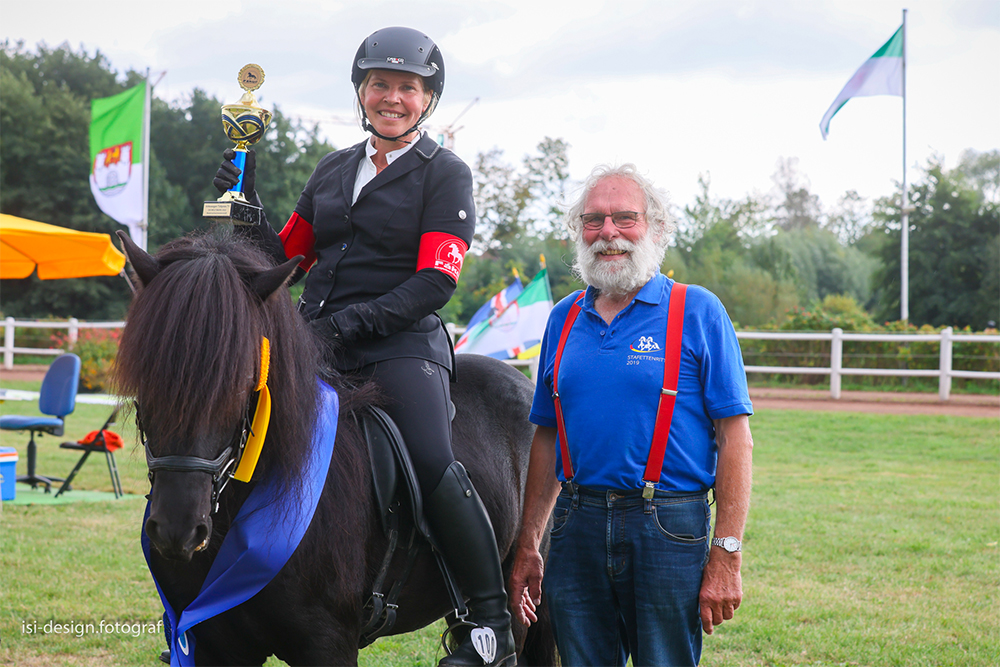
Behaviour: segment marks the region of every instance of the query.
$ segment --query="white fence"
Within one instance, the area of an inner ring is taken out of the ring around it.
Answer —
[[[760,366],[749,365],[744,368],[748,372],[779,374],[817,374],[830,376],[830,394],[833,399],[840,399],[842,375],[930,377],[939,377],[939,398],[944,401],[950,397],[952,378],[983,379],[1000,379],[1000,372],[954,370],[952,366],[953,344],[957,342],[983,342],[1000,343],[1000,335],[968,334],[955,334],[950,326],[937,334],[875,334],[845,333],[837,327],[829,333],[762,332],[746,331],[737,332],[738,339],[759,340],[801,340],[830,341],[831,367]],[[940,346],[940,361],[938,369],[917,370],[905,369],[845,368],[843,364],[843,345],[845,341],[894,342],[906,343],[923,342],[938,342]],[[537,358],[530,360],[509,360],[509,364],[530,369],[531,377],[535,379],[538,363]],[[466,328],[448,324],[449,331],[455,339],[464,333]]]
[[[82,322],[73,317],[66,321],[34,321],[16,320],[12,317],[7,317],[4,321],[3,365],[4,369],[13,369],[14,354],[26,354],[36,356],[57,356],[65,352],[60,348],[39,348],[19,347],[15,346],[15,329],[20,328],[45,329],[68,329],[68,338],[71,345],[76,343],[80,329],[92,328],[97,329],[117,329],[125,326],[125,322]]]
[[[939,398],[944,401],[950,397],[952,378],[985,379],[1000,379],[1000,372],[954,370],[952,366],[953,356],[953,344],[957,342],[983,342],[1000,343],[1000,335],[954,334],[953,328],[949,327],[936,334],[880,334],[844,333],[842,329],[836,328],[829,333],[753,332],[736,332],[739,339],[774,340],[811,340],[831,342],[830,354],[831,364],[828,368],[822,367],[746,366],[746,372],[785,374],[818,374],[830,376],[830,394],[833,399],[840,399],[842,375],[851,375],[921,377],[937,377],[939,381]],[[890,342],[910,343],[921,342],[938,342],[940,347],[940,360],[938,369],[913,370],[907,369],[847,368],[843,367],[843,345],[845,341]]]
[[[847,375],[922,377],[938,377],[940,400],[949,400],[952,379],[956,378],[1000,380],[1000,372],[953,370],[952,365],[954,343],[979,342],[1000,343],[1000,335],[957,334],[949,327],[936,334],[880,334],[846,333],[838,328],[829,333],[763,332],[742,331],[737,333],[738,339],[830,341],[830,367],[759,366],[747,365],[746,372],[778,374],[812,374],[829,375],[831,398],[840,399],[842,377]],[[905,344],[919,342],[937,342],[940,347],[940,361],[937,369],[914,370],[910,369],[847,368],[843,367],[843,345],[844,341],[897,342]],[[13,368],[14,354],[47,355],[59,355],[64,351],[57,348],[31,348],[15,346],[15,328],[38,328],[67,329],[69,340],[74,343],[81,328],[122,328],[126,322],[81,322],[73,318],[65,322],[53,321],[19,321],[9,317],[4,320],[3,364],[6,369]],[[508,361],[513,366],[528,368],[533,379],[537,373],[537,359]],[[455,339],[464,332],[465,328],[449,324],[447,329]]]

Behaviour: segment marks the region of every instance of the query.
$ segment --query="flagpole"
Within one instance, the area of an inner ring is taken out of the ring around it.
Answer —
[[[903,15],[902,34],[902,96],[903,102],[902,107],[903,111],[902,128],[902,155],[903,159],[901,209],[901,299],[900,303],[901,309],[901,320],[906,321],[909,316],[908,291],[908,203],[906,174],[907,170],[906,149],[906,23],[907,8],[902,10]]]
[[[143,218],[140,229],[141,233],[140,247],[145,251],[148,247],[149,197],[150,153],[150,132],[151,98],[150,71],[147,66],[145,86],[145,96],[143,120],[143,202]]]

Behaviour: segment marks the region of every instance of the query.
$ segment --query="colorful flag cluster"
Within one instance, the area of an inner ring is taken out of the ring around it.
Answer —
[[[548,316],[553,304],[547,273],[544,267],[534,278],[530,284],[522,290],[520,279],[516,278],[512,284],[490,299],[476,314],[470,322],[465,333],[455,346],[456,353],[474,353],[501,359],[527,359],[538,355]]]

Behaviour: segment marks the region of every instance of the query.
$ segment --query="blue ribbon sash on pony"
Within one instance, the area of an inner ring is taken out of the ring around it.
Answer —
[[[172,666],[179,667],[194,665],[195,637],[189,630],[199,623],[235,607],[253,597],[275,577],[294,552],[310,524],[325,484],[334,447],[339,409],[339,398],[335,390],[322,381],[318,381],[319,408],[308,465],[303,475],[301,503],[292,503],[289,498],[277,497],[276,482],[264,479],[253,489],[233,521],[198,595],[187,608],[178,612],[172,609],[158,582],[153,578],[165,610],[165,617]],[[150,510],[147,502],[141,538],[142,547],[148,566],[150,558],[150,544],[144,528]],[[275,525],[284,526],[284,531],[273,531]]]

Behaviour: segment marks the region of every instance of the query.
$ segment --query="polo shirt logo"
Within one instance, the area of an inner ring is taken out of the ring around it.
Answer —
[[[640,338],[632,343],[630,347],[631,351],[636,352],[653,352],[660,351],[662,349],[652,336],[641,336]]]

